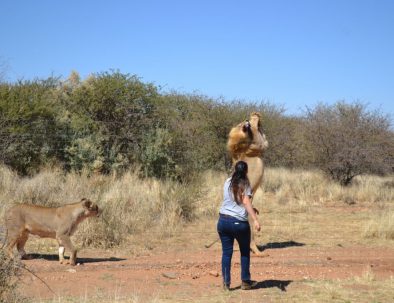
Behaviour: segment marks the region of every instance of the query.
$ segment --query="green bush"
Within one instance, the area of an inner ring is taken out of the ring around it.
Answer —
[[[177,167],[172,157],[172,152],[171,145],[173,140],[171,135],[167,129],[157,128],[147,133],[143,140],[141,157],[140,158],[141,164],[141,168],[145,177],[155,177],[164,178],[162,177],[177,178]]]
[[[55,159],[62,160],[64,156],[63,150],[67,142],[65,126],[56,118],[59,107],[56,101],[55,90],[58,84],[58,79],[50,78],[46,80],[41,80],[18,82],[14,84],[0,84],[0,158],[2,162],[10,166],[22,174],[30,174],[38,171],[40,167],[51,162]]]
[[[65,89],[67,93],[61,97],[68,113],[70,126],[73,132],[70,146],[67,150],[67,157],[69,168],[79,170],[84,167],[104,173],[108,173],[113,170],[119,170],[126,169],[128,165],[136,162],[144,135],[152,126],[151,116],[153,109],[153,101],[158,95],[157,90],[153,85],[142,83],[137,77],[117,72],[95,74],[79,84],[74,82],[70,90],[70,85],[66,85]]]
[[[389,118],[378,112],[369,112],[363,104],[339,102],[333,106],[319,105],[309,111],[302,117],[287,117],[282,107],[267,102],[233,101],[217,100],[197,94],[161,93],[154,84],[142,82],[137,76],[112,71],[94,74],[82,81],[75,71],[64,81],[54,78],[44,80],[20,81],[13,83],[0,83],[0,161],[24,175],[32,175],[44,166],[53,165],[62,167],[68,171],[85,171],[104,174],[127,171],[131,167],[140,167],[142,175],[149,177],[169,178],[188,183],[194,174],[210,169],[225,170],[231,168],[231,160],[226,150],[227,137],[231,128],[249,117],[252,112],[260,112],[262,116],[262,127],[270,146],[264,155],[266,166],[305,168],[318,167],[345,186],[358,174],[371,173],[384,174],[392,171],[394,155],[394,135],[390,127]]]

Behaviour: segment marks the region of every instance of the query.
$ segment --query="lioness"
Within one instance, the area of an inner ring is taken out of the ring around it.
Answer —
[[[86,218],[94,216],[100,216],[99,207],[88,199],[84,198],[79,202],[54,208],[35,205],[21,204],[11,207],[5,215],[5,222],[7,230],[7,239],[6,248],[11,257],[13,257],[12,251],[15,244],[22,259],[28,259],[24,247],[27,240],[30,234],[36,235],[40,237],[52,238],[57,240],[59,245],[59,259],[60,263],[75,265],[77,252],[71,242],[70,237],[76,230],[78,224]],[[70,251],[70,259],[66,263],[64,257],[65,248]]]

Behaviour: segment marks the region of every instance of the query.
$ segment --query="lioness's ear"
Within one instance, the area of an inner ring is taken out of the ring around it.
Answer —
[[[83,206],[87,208],[90,208],[92,203],[91,201],[85,198],[81,199],[81,202],[83,202]]]

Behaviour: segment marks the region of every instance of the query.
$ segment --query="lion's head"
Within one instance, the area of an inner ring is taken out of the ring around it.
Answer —
[[[261,116],[259,112],[255,112],[250,115],[249,121],[248,119],[240,123],[231,129],[228,140],[227,145],[228,150],[232,156],[247,153],[253,143],[260,142],[263,138],[265,141],[265,137],[262,132],[261,123]]]

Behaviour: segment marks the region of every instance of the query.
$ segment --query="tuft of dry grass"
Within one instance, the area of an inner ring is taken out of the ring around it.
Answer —
[[[20,269],[16,261],[12,259],[10,259],[3,249],[4,248],[0,248],[0,302],[10,302],[8,303],[17,302],[22,302],[23,299],[16,291],[17,284],[18,280],[17,280],[20,270]]]
[[[228,175],[222,172],[217,172],[210,170],[203,173],[200,177],[201,182],[202,183],[198,184],[199,188],[199,193],[198,198],[196,201],[196,207],[195,209],[197,217],[217,217],[219,208],[223,195],[223,185],[225,181],[228,177]]]
[[[183,222],[191,219],[194,213],[194,200],[196,196],[189,191],[187,185],[182,185],[178,183],[169,181],[161,181],[154,179],[140,179],[136,173],[128,172],[121,177],[113,180],[108,188],[101,196],[100,203],[104,211],[102,215],[103,220],[96,220],[87,224],[83,224],[76,235],[84,244],[105,247],[117,246],[126,240],[128,235],[142,233],[148,230],[155,234],[155,237],[160,237],[171,236],[181,226]]]
[[[366,238],[377,238],[390,240],[394,240],[394,211],[384,211],[386,212],[374,215],[366,225],[364,229],[363,236]]]

